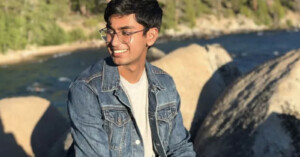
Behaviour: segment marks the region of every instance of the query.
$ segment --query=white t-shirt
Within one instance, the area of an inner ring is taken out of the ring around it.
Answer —
[[[129,82],[124,78],[122,76],[120,77],[121,85],[128,97],[131,104],[132,111],[136,121],[142,137],[142,139],[144,146],[144,156],[147,157],[153,157],[154,155],[153,148],[152,144],[151,131],[149,123],[148,110],[148,83],[147,76],[145,70],[144,70],[143,74],[138,82],[133,84]],[[135,143],[139,145],[139,142]]]

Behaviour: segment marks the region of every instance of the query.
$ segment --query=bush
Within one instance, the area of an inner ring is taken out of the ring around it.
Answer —
[[[270,8],[270,13],[274,16],[272,17],[277,18],[274,20],[278,20],[283,18],[285,14],[285,9],[282,5],[280,1],[281,0],[275,0],[273,4]]]
[[[59,25],[53,24],[49,27],[49,29],[45,31],[45,35],[42,45],[56,45],[64,43],[67,41],[67,34],[64,32],[65,31],[58,26]]]
[[[98,20],[100,19],[94,18],[89,18],[85,21],[84,21],[83,25],[87,27],[93,27],[97,26],[100,21]]]
[[[68,33],[68,41],[72,42],[85,39],[85,34],[83,30],[78,28],[76,29],[74,29]]]
[[[184,16],[182,17],[182,21],[188,24],[189,27],[194,27],[196,24],[196,14],[193,1],[195,0],[185,0],[184,3]]]
[[[174,28],[176,28],[177,23],[176,22],[176,2],[175,4],[174,0],[167,0],[166,4],[163,7],[164,15],[162,21],[161,31],[164,32],[165,29]]]
[[[12,50],[25,48],[26,44],[27,44],[26,31],[23,26],[24,24],[25,26],[25,20],[24,18],[12,15],[5,14],[1,14],[0,17],[0,51],[3,52],[7,51],[9,49],[14,49]]]
[[[194,3],[195,3],[194,7],[195,5],[196,16],[198,17],[202,15],[203,14],[207,14],[211,13],[211,9],[205,4],[200,0],[195,0]]]
[[[254,14],[252,10],[248,7],[246,6],[242,6],[240,10],[240,13],[246,16],[246,17],[253,18],[254,18]]]
[[[268,7],[265,0],[257,0],[258,6],[258,8],[255,14],[256,14],[256,22],[261,24],[270,25],[272,24],[272,19],[269,14]]]

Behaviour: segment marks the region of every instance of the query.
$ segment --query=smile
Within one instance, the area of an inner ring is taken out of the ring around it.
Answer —
[[[125,50],[115,50],[112,52],[117,53],[123,53],[127,51],[127,49],[123,49]]]

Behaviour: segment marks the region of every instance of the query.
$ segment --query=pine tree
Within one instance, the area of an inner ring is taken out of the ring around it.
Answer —
[[[184,3],[184,16],[183,21],[186,22],[189,27],[194,27],[196,24],[196,14],[194,5],[193,1],[195,0],[185,0]]]
[[[162,31],[164,31],[166,29],[172,28],[176,28],[177,23],[176,22],[176,4],[175,2],[177,1],[171,0],[167,0],[165,4],[163,9],[164,13],[162,27]]]

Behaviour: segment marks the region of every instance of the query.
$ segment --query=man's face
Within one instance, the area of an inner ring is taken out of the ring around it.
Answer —
[[[146,58],[147,48],[148,50],[147,43],[148,45],[147,35],[145,36],[144,37],[143,32],[144,26],[138,23],[137,22],[135,18],[135,14],[131,14],[122,16],[118,15],[112,15],[110,18],[110,25],[107,27],[118,34],[115,34],[107,44],[108,49],[109,53],[113,60],[115,64],[119,66],[144,65]],[[124,39],[122,42],[122,35],[127,35],[133,32],[137,32],[135,33],[130,35],[130,40],[124,42]]]

